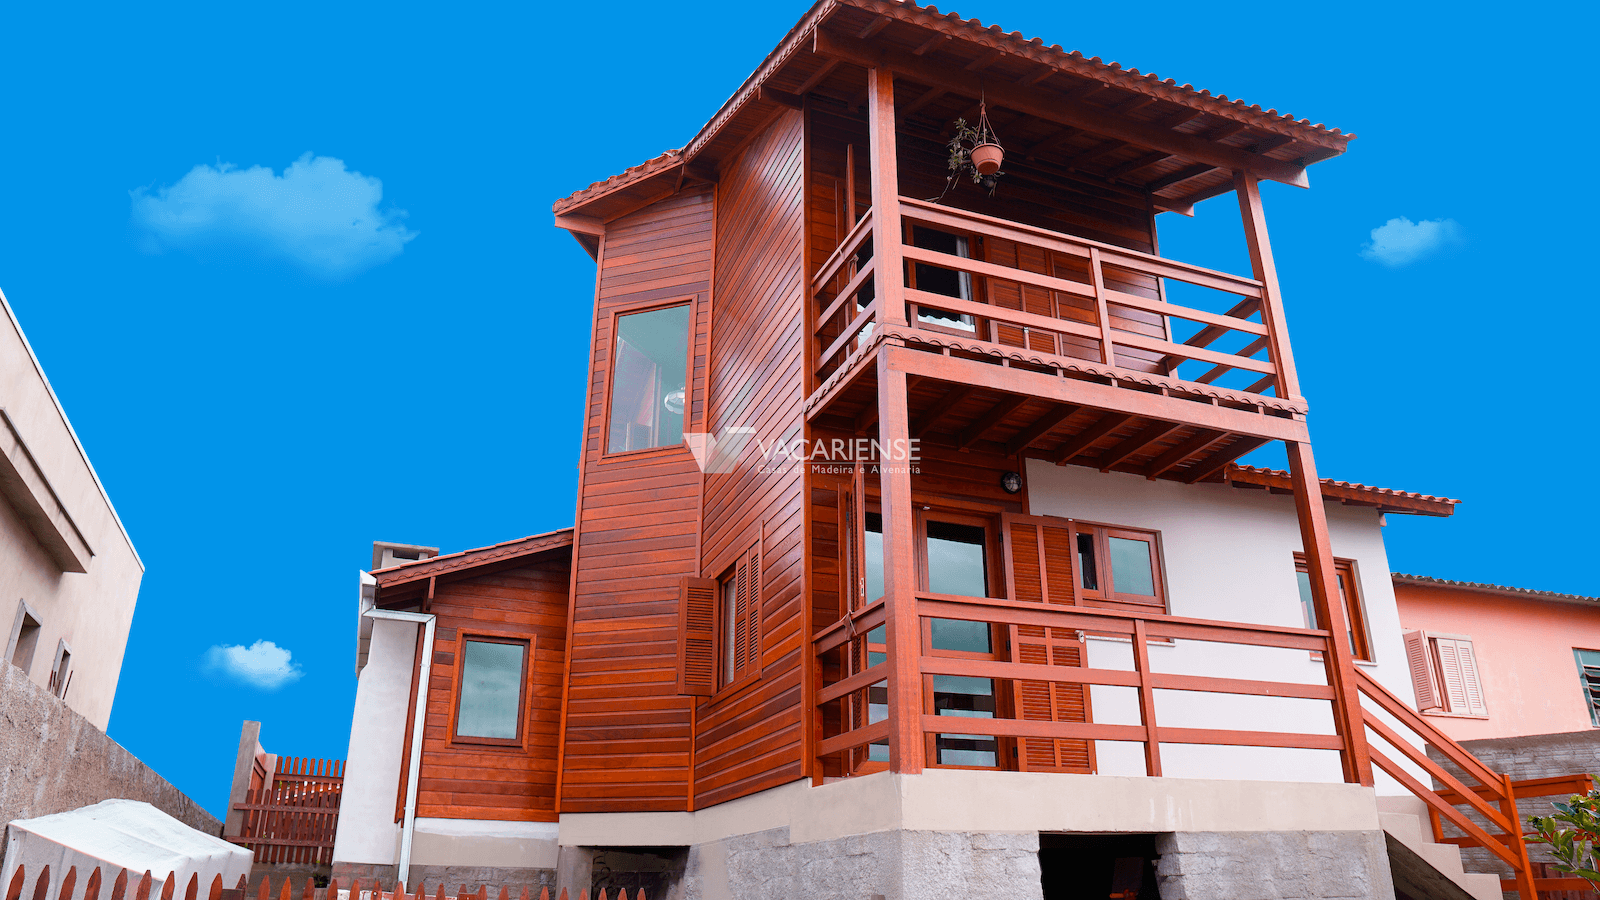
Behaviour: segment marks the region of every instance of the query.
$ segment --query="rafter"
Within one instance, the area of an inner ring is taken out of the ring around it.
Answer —
[[[911,422],[908,431],[910,437],[921,437],[948,412],[963,402],[978,389],[974,386],[957,384],[948,391],[917,419]]]
[[[1058,465],[1066,464],[1091,445],[1114,431],[1134,417],[1130,414],[1118,413],[1107,413],[1096,422],[1078,434],[1069,438],[1052,453],[1052,460]]]
[[[1153,480],[1175,466],[1195,455],[1206,451],[1229,436],[1230,432],[1206,429],[1199,432],[1165,452],[1148,464],[1140,474],[1148,479]]]
[[[1078,411],[1081,407],[1070,404],[1060,404],[1025,428],[1008,442],[1005,449],[1006,455],[1013,455],[1023,450]]]
[[[991,428],[1031,399],[1025,395],[1010,395],[998,403],[966,429],[962,431],[957,440],[957,450],[966,450]]]
[[[1211,172],[1215,171],[1217,167],[1209,164],[1202,163],[1185,167],[1167,175],[1156,179],[1146,185],[1146,189],[1154,193]]]
[[[1142,451],[1152,444],[1183,427],[1181,423],[1157,421],[1101,454],[1095,461],[1103,473],[1109,472],[1112,468]]]
[[[1149,124],[1107,115],[1105,110],[1043,92],[997,81],[984,87],[988,99],[998,108],[1003,107],[1060,124],[1069,125],[1149,149],[1161,149],[1215,167],[1242,170],[1259,177],[1307,187],[1309,183],[1304,168]],[[974,85],[965,76],[906,51],[871,44],[819,28],[814,32],[813,50],[820,55],[837,58],[868,68],[887,68],[920,83],[953,91],[971,91]]]
[[[1189,484],[1197,483],[1219,472],[1233,461],[1267,443],[1269,439],[1257,437],[1243,437],[1228,444],[1182,473],[1181,480]]]

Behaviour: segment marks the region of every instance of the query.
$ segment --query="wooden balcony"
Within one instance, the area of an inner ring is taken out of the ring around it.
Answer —
[[[1014,455],[1023,452],[1118,471],[1196,482],[1270,440],[1304,440],[1305,401],[1298,397],[1286,343],[1264,282],[958,209],[900,197],[898,222],[887,226],[869,209],[812,281],[818,316],[812,326],[814,390],[806,406],[814,427],[851,433],[874,424],[878,402],[875,359],[887,353],[891,365],[908,373],[910,434],[926,443]],[[962,255],[928,247],[927,234],[958,240]],[[875,252],[879,236],[899,237],[885,253]],[[884,297],[901,297],[890,309]]]

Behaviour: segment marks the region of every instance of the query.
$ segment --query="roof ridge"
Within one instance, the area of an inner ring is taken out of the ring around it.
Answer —
[[[1552,599],[1560,599],[1600,603],[1600,596],[1592,596],[1488,583],[1461,581],[1428,576],[1391,572],[1391,580],[1401,580],[1416,584],[1450,586],[1489,592],[1507,593],[1516,595]]]

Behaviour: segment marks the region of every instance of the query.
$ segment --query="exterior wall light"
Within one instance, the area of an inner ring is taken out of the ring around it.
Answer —
[[[1022,479],[1019,472],[1009,471],[1002,474],[1000,481],[1002,488],[1009,494],[1016,494],[1020,492],[1022,488]]]

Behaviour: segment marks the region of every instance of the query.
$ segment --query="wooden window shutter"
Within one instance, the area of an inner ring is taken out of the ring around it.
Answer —
[[[718,595],[718,583],[715,579],[685,577],[680,580],[679,601],[679,640],[677,666],[677,690],[680,695],[711,696],[716,690],[716,610]]]
[[[1050,517],[1007,514],[1003,519],[1005,567],[1009,600],[1062,604],[1075,604],[1074,546],[1073,525],[1070,521]]]
[[[1486,715],[1487,711],[1471,641],[1463,638],[1433,637],[1433,642],[1439,663],[1440,680],[1443,688],[1444,699],[1449,711],[1471,715]]]
[[[1418,710],[1422,712],[1436,711],[1444,709],[1433,662],[1431,642],[1425,631],[1413,631],[1404,633],[1404,639],[1409,667],[1414,686]]]
[[[744,618],[741,624],[745,654],[739,666],[741,676],[758,673],[760,669],[761,573],[760,545],[751,548],[746,557],[746,561],[741,571],[741,583],[746,583],[745,571],[747,571],[747,597],[745,601]]]
[[[1072,522],[1048,517],[1006,515],[1003,522],[1006,575],[1010,599],[1033,603],[1074,604],[1074,539]],[[1016,680],[1012,682],[1018,718],[1032,721],[1089,722],[1089,699],[1086,685]],[[1084,666],[1085,647],[1075,630],[1015,624],[1009,628],[1011,658],[1017,662],[1038,665]],[[1057,771],[1085,773],[1093,771],[1093,749],[1090,741],[1077,739],[1023,738],[1018,740],[1018,768],[1025,771]]]

